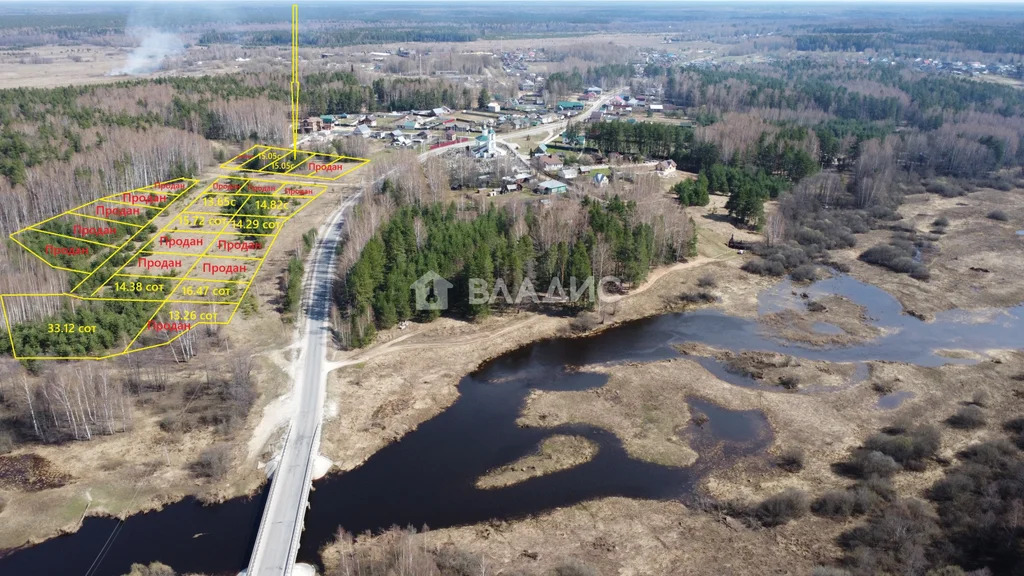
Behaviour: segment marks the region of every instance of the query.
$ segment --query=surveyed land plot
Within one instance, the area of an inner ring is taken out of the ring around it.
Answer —
[[[318,180],[336,180],[369,162],[367,159],[260,145],[256,145],[221,165],[223,169],[236,170],[266,174],[287,175]]]
[[[143,238],[154,220],[171,207],[181,195],[189,191],[199,181],[183,178],[102,198],[73,208],[11,234],[12,240],[51,267],[88,277],[120,253],[133,247],[135,242]],[[158,192],[161,185],[169,188],[167,192]],[[130,201],[113,200],[114,197]],[[135,204],[129,203],[134,198]]]
[[[12,295],[0,295],[0,307],[3,311],[3,318],[11,353],[16,359],[25,361],[58,359],[65,360],[103,359],[121,354],[132,344],[135,331],[145,326],[146,320],[160,307],[162,303],[122,299],[90,299],[71,294],[30,294]],[[37,310],[41,307],[51,307],[57,312],[42,320],[30,320],[19,317],[17,310]]]
[[[200,188],[196,180],[180,179],[103,197],[13,233],[12,239],[51,266],[75,273],[74,287],[65,294],[0,294],[7,341],[0,343],[0,352],[7,347],[18,360],[50,360],[102,359],[174,343],[199,326],[229,324],[243,304],[252,283],[286,222],[327,191],[324,184],[230,176],[223,176]],[[22,311],[51,310],[46,320],[34,320]],[[301,153],[312,159],[317,153]]]

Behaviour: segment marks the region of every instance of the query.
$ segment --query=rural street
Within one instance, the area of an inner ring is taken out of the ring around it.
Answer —
[[[271,484],[270,491],[246,576],[289,576],[293,572],[312,480],[314,462],[318,455],[327,373],[325,367],[327,339],[331,332],[330,311],[336,249],[343,236],[345,214],[363,195],[359,192],[343,200],[320,231],[307,264],[307,271],[303,280],[305,288],[297,345],[298,357],[292,364],[291,375],[295,408]],[[549,125],[506,134],[507,138],[540,130],[556,130],[565,125],[565,121]],[[419,161],[463,146],[456,145],[419,154]],[[601,106],[608,96],[590,105],[588,112]],[[397,168],[377,179],[384,178]]]
[[[359,201],[360,193],[345,199],[322,228],[307,264],[308,268],[304,281],[307,288],[304,296],[298,347],[299,357],[293,364],[293,392],[296,403],[285,445],[280,456],[247,574],[251,576],[282,576],[290,574],[296,557],[311,480],[313,462],[318,455],[320,426],[325,393],[326,373],[323,367],[330,324],[331,291],[336,248],[342,236],[345,211]]]

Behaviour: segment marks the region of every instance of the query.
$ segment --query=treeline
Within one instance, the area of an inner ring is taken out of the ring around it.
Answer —
[[[678,74],[672,70],[667,71],[665,99],[679,106],[698,107],[708,102],[708,87],[719,86],[725,89],[728,99],[719,102],[730,107],[745,108],[763,108],[796,110],[812,107],[841,118],[874,121],[887,120],[896,121],[903,117],[905,111],[899,99],[892,97],[881,97],[854,91],[837,83],[834,77],[807,78],[803,70],[794,70],[790,73],[784,69],[782,77],[751,71],[688,70]]]
[[[303,244],[300,252],[291,256],[283,280],[283,288],[282,309],[287,314],[295,313],[301,301],[302,293],[302,282],[305,269],[304,264],[304,259],[314,245],[316,237],[316,229],[309,229],[303,236]]]
[[[546,79],[546,86],[551,93],[564,94],[583,91],[586,87],[609,85],[623,83],[633,76],[633,67],[628,64],[607,64],[594,67],[588,67],[583,73],[576,67],[570,72],[553,72]]]
[[[794,181],[813,172],[810,164],[847,171],[856,165],[863,143],[893,135],[889,143],[899,168],[926,177],[937,175],[973,179],[1002,168],[1024,165],[1024,94],[1010,87],[947,76],[928,75],[902,66],[827,65],[808,58],[742,70],[709,70],[671,69],[664,72],[666,99],[686,107],[688,115],[713,114],[718,118],[711,126],[698,128],[689,156],[675,152],[672,157],[683,168],[693,171],[710,166],[693,156],[710,142],[718,146],[722,160],[734,163],[738,153],[742,165],[753,166]],[[874,182],[893,177],[891,173],[872,176]],[[775,115],[775,123],[764,120]]]
[[[108,435],[128,431],[133,419],[132,399],[123,379],[111,376],[111,371],[103,367],[94,369],[92,365],[80,366],[61,366],[50,369],[45,377],[31,381],[23,376],[17,384],[12,373],[9,382],[11,386],[7,395],[0,396],[0,400],[16,411],[11,431],[16,437],[50,443],[72,440],[89,440],[98,435]]]
[[[382,44],[416,42],[468,42],[479,39],[479,33],[471,29],[449,27],[419,28],[364,27],[345,29],[330,27],[307,32],[300,32],[300,44],[304,46],[333,47],[366,44]],[[236,32],[208,31],[200,35],[198,41],[199,45],[224,44],[231,44],[247,46],[287,46],[291,44],[291,32],[287,29],[275,30],[243,31]]]
[[[761,228],[765,222],[763,205],[766,200],[775,198],[792,184],[818,171],[820,165],[801,145],[810,135],[810,129],[795,125],[784,125],[773,133],[763,132],[750,148],[734,156],[728,165],[722,163],[720,150],[711,142],[696,142],[691,128],[646,122],[628,123],[615,121],[590,124],[587,128],[588,143],[602,152],[617,152],[641,158],[671,158],[683,169],[699,173],[697,180],[680,182],[673,187],[673,192],[684,206],[703,206],[708,204],[710,193],[730,196],[726,206],[729,214],[738,224]]]
[[[330,113],[335,114],[343,113],[427,109],[445,106],[452,108],[468,108],[474,105],[477,94],[468,88],[456,86],[446,81],[411,78],[377,78],[369,85],[361,85],[353,74],[348,72],[332,72],[311,75],[303,82],[303,103],[310,114]]]
[[[649,73],[665,80],[665,100],[680,106],[697,108],[710,105],[718,109],[731,110],[765,108],[799,111],[811,108],[845,119],[871,121],[909,121],[923,129],[934,128],[934,110],[964,111],[969,109],[1011,116],[1024,115],[1024,94],[1012,87],[947,76],[928,75],[907,70],[905,66],[869,67],[863,69],[843,67],[823,67],[818,63],[798,60],[755,70],[650,69]],[[895,90],[883,91],[878,89],[878,84]]]
[[[987,53],[1024,54],[1024,40],[1015,28],[989,25],[984,28],[941,28],[895,32],[890,30],[845,32],[841,31],[799,35],[794,38],[796,49],[803,51],[851,51],[862,52],[868,49],[894,51],[899,54],[915,55],[934,47],[943,51],[960,50],[969,50]]]
[[[111,299],[96,303],[65,308],[61,313],[41,320],[15,324],[10,335],[19,357],[40,357],[44,356],[77,357],[96,356],[119,345],[123,346],[142,329],[158,308],[158,303]],[[11,355],[11,339],[0,338],[0,354]],[[76,327],[87,326],[96,326],[94,331],[86,333],[75,330],[68,331],[65,327],[71,325]],[[34,372],[40,367],[37,361],[25,361],[26,366]],[[164,283],[167,290],[166,282],[149,279],[149,283]]]
[[[853,33],[833,33],[829,34],[810,34],[795,36],[795,48],[801,51],[847,51],[862,52],[867,49],[880,49],[893,46],[893,39],[884,37],[877,34]]]
[[[583,200],[584,219],[573,231],[555,230],[557,216],[540,212],[531,205],[520,216],[492,205],[469,221],[460,217],[455,205],[404,206],[368,241],[346,278],[338,300],[342,309],[348,309],[350,342],[354,347],[370,344],[377,329],[387,328],[407,319],[431,320],[441,313],[437,310],[416,312],[416,296],[410,287],[425,274],[434,272],[454,285],[447,295],[448,314],[468,318],[479,318],[508,305],[504,298],[534,292],[540,297],[549,292],[557,296],[569,296],[573,286],[581,290],[590,277],[614,275],[626,282],[641,282],[652,265],[695,254],[696,240],[692,235],[681,252],[677,243],[656,244],[656,234],[650,223],[635,222],[636,205],[616,197],[605,203]],[[469,279],[478,279],[487,295],[499,295],[494,303],[471,303]],[[586,308],[595,303],[586,290],[580,300],[562,304],[572,308]]]
[[[604,153],[616,152],[627,156],[643,158],[673,158],[678,163],[684,163],[688,157],[694,142],[694,131],[688,127],[652,122],[638,122],[632,123],[617,121],[592,123],[586,126],[586,137],[588,146],[595,148]],[[717,151],[710,151],[715,155],[701,160],[713,162],[718,160]]]
[[[287,100],[287,94],[283,89],[260,85],[256,78],[248,75],[218,75],[192,78],[165,78],[149,81],[124,82],[109,86],[87,86],[40,89],[17,88],[0,91],[0,173],[13,185],[25,183],[27,169],[51,161],[69,162],[75,155],[109,145],[104,133],[117,128],[126,128],[145,133],[160,126],[195,133],[211,139],[277,138],[287,125],[287,120],[256,122],[229,109],[234,105],[244,104],[256,116],[267,113],[251,104],[252,99]],[[245,130],[235,127],[244,122]]]

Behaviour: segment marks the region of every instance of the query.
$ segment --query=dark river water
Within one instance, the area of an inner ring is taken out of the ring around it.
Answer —
[[[898,302],[882,290],[842,275],[799,289],[814,297],[829,293],[840,294],[865,306],[874,324],[886,329],[884,336],[863,345],[830,349],[799,346],[768,337],[758,322],[712,310],[670,314],[623,324],[586,338],[543,340],[503,355],[487,363],[461,381],[459,398],[451,407],[371,457],[361,467],[317,481],[306,516],[299,560],[317,564],[317,551],[341,528],[353,533],[399,526],[440,528],[502,518],[520,517],[605,496],[663,499],[687,497],[706,473],[765,450],[772,441],[771,429],[758,411],[730,411],[698,398],[689,398],[690,408],[710,417],[700,428],[692,424],[687,436],[699,456],[694,466],[683,468],[661,466],[630,458],[616,436],[593,426],[571,425],[540,429],[518,427],[515,422],[530,390],[580,390],[605,385],[605,375],[587,371],[588,366],[626,361],[647,362],[676,356],[675,344],[691,341],[737,352],[745,350],[777,351],[812,360],[861,363],[872,360],[891,360],[931,366],[968,360],[947,358],[936,352],[943,349],[1024,348],[1024,307],[980,313],[948,312],[927,323],[903,314]],[[266,494],[206,507],[188,499],[155,512],[131,516],[125,521],[89,517],[78,532],[12,552],[0,559],[0,576],[45,575],[117,576],[126,573],[133,562],[162,561],[180,572],[235,574],[246,566]],[[476,490],[476,479],[491,469],[532,453],[545,438],[558,433],[584,436],[600,446],[597,455],[585,464],[500,489]],[[803,305],[786,281],[761,295],[761,314]],[[748,386],[751,382],[730,373],[712,359],[696,359],[726,381]]]

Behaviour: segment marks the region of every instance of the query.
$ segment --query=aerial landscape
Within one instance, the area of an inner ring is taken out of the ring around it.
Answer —
[[[1024,576],[1024,3],[631,1],[613,2],[144,2],[0,2],[0,576],[486,576],[799,575]]]

